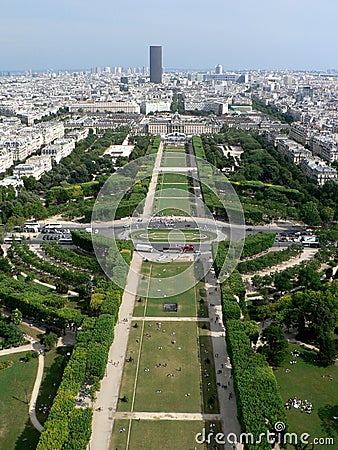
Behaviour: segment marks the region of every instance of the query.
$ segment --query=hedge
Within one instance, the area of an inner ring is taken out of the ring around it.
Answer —
[[[274,423],[281,422],[287,423],[283,402],[279,392],[277,382],[272,370],[262,355],[254,353],[251,348],[250,341],[243,323],[237,320],[229,320],[226,325],[227,346],[233,369],[234,389],[235,389],[238,411],[242,432],[248,433],[252,433],[256,440],[262,434],[266,435],[267,430],[274,431]],[[247,450],[271,450],[271,444],[263,441],[258,445],[247,444]]]

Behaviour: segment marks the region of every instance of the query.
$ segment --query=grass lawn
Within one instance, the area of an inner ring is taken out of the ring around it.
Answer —
[[[178,152],[185,153],[185,146],[181,145],[176,145],[178,146],[172,145],[165,145],[164,150],[164,151],[169,152]]]
[[[163,167],[187,167],[186,159],[186,155],[176,154],[170,154],[164,153],[161,165]]]
[[[196,322],[165,322],[159,327],[155,321],[145,321],[144,327],[139,370],[137,381],[134,407],[133,411],[164,412],[201,412],[202,402],[200,387],[200,366],[197,346],[198,328]],[[119,401],[118,411],[130,411],[132,403],[139,348],[141,343],[142,322],[133,321],[121,388],[119,396],[121,400],[126,395],[128,402]],[[134,328],[136,322],[138,327]]]
[[[186,174],[174,173],[167,172],[160,175],[161,177],[162,182],[166,184],[167,183],[171,184],[180,183],[185,183],[187,182],[187,178]]]
[[[174,215],[185,216],[190,215],[191,209],[191,203],[188,197],[177,198],[173,198],[159,197],[156,195],[154,202],[154,210],[159,212],[163,215]]]
[[[157,191],[172,189],[187,191],[188,193],[188,185],[189,184],[181,182],[183,183],[162,183],[160,186],[158,183],[157,187]],[[177,196],[176,192],[174,192],[175,194],[175,196]]]
[[[156,187],[156,191],[166,190],[170,188],[173,189],[178,189],[186,191],[188,191],[188,185],[189,184],[181,182],[183,183],[158,183]]]
[[[296,349],[302,352],[302,355],[298,357],[288,356],[282,366],[275,371],[275,373],[282,397],[285,403],[290,398],[296,397],[302,400],[306,399],[313,404],[314,408],[312,414],[301,413],[299,409],[292,408],[291,410],[286,411],[290,432],[294,432],[298,434],[307,433],[314,437],[323,437],[336,436],[336,447],[337,445],[338,421],[333,419],[333,416],[338,416],[338,393],[337,389],[338,373],[338,369],[337,365],[326,368],[322,368],[313,364],[315,353],[292,344],[289,351]],[[335,448],[333,446],[319,445],[315,449],[322,449],[326,450]],[[297,360],[296,364],[290,366],[289,360]],[[332,382],[327,376],[332,375]],[[291,369],[287,374],[285,368]]]
[[[134,411],[180,412],[201,412],[202,402],[200,388],[200,375],[197,345],[198,328],[195,322],[176,322],[172,321],[163,323],[159,328],[155,322],[145,322],[144,334],[142,344],[140,363],[136,391]]]
[[[200,289],[204,288],[204,283],[200,282],[182,294],[170,297],[170,292],[174,292],[177,287],[172,281],[172,277],[186,270],[190,263],[163,264],[150,262],[143,262],[141,274],[151,277],[150,281],[146,278],[140,281],[139,291],[140,301],[136,301],[134,320],[131,327],[121,387],[119,394],[118,411],[150,412],[211,413],[219,414],[219,407],[216,384],[215,363],[212,346],[209,322],[183,321],[165,321],[137,320],[135,316],[166,316],[170,315],[195,317],[208,315],[206,302]],[[131,450],[148,449],[181,450],[197,448],[212,450],[215,445],[213,440],[210,445],[198,444],[195,440],[195,434],[202,432],[204,426],[209,433],[210,424],[202,421],[130,420],[114,420],[111,450]],[[163,313],[163,298],[156,299],[151,297],[152,292],[158,292],[159,288],[167,293],[166,301],[172,300],[178,303],[179,309],[177,313]],[[194,272],[192,272],[181,281],[183,287],[189,285],[188,276],[194,281]],[[215,422],[214,433],[221,432],[221,423]],[[128,444],[128,435],[130,426],[130,438]]]
[[[0,401],[0,449],[16,449],[14,448],[26,449],[35,448],[39,434],[29,424],[24,437],[23,434],[26,423],[29,419],[28,412],[28,404],[33,387],[37,371],[38,363],[38,359],[31,359],[28,363],[19,361],[25,356],[25,352],[0,357],[0,362],[12,360],[14,365],[6,369],[0,371],[0,390],[1,394]],[[22,439],[27,439],[27,441],[22,442]]]
[[[187,189],[179,189],[168,184],[162,184],[161,188],[160,193],[159,195],[163,198],[170,198],[185,197],[185,198],[189,197],[189,194]],[[181,186],[183,185],[178,185]],[[186,187],[187,188],[187,184]]]
[[[58,347],[46,353],[43,377],[37,401],[36,410],[38,420],[43,424],[46,420],[48,416],[48,411],[42,406],[51,406],[62,378],[62,375],[66,364],[70,357],[65,354],[72,351],[72,347]]]
[[[176,450],[203,449],[211,450],[215,444],[215,441],[209,445],[205,446],[196,442],[195,437],[197,433],[201,433],[204,427],[207,434],[210,429],[210,423],[201,421],[189,421],[163,420],[159,421],[153,420],[131,420],[118,420],[114,421],[113,432],[113,437],[111,443],[110,450],[126,450],[129,425],[131,422],[131,427],[130,440],[128,450]],[[212,429],[215,435],[221,431],[221,424],[215,421],[215,425]]]
[[[159,263],[143,262],[141,273],[148,277],[143,280],[141,280],[138,293],[142,301],[136,301],[134,312],[134,316],[145,316],[155,317],[159,316],[172,317],[206,317],[208,312],[205,304],[201,307],[200,302],[199,289],[205,287],[203,282],[196,283],[193,270],[186,270],[192,267],[191,263],[181,263],[177,262],[174,264],[170,263],[164,264]],[[178,307],[178,312],[163,312],[163,303],[177,303]],[[185,285],[191,288],[179,294],[174,294],[181,289],[183,290]],[[184,274],[183,276],[177,276],[174,284],[172,278],[173,276]]]

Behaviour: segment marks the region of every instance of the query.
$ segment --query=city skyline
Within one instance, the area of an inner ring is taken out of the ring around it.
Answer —
[[[63,0],[48,5],[40,0],[36,0],[33,4],[18,0],[2,6],[0,41],[2,48],[2,58],[0,62],[0,71],[12,70],[83,69],[95,66],[107,66],[140,67],[149,65],[148,46],[160,44],[165,49],[164,67],[191,68],[199,69],[212,68],[220,62],[225,70],[281,69],[300,70],[323,70],[337,68],[332,44],[337,41],[335,18],[338,12],[338,5],[331,0],[320,2],[300,0],[295,4],[289,0],[272,5],[266,0],[260,0],[258,4],[243,0],[234,4],[227,4],[220,0],[215,0],[211,6],[187,0],[184,4],[175,0],[161,5],[161,11],[154,0],[146,0],[141,5],[134,0],[127,0],[117,8],[106,0],[98,0],[94,9],[88,0],[67,2]]]

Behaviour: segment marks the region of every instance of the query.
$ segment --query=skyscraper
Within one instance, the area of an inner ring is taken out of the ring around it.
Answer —
[[[218,64],[215,68],[215,73],[218,74],[222,74],[223,72],[223,68],[221,64]]]
[[[160,46],[150,46],[150,82],[155,83],[162,83],[162,47]]]

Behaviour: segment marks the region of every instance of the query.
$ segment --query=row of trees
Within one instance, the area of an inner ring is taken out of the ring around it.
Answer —
[[[278,119],[283,123],[292,123],[294,120],[292,115],[287,113],[283,113],[278,110],[275,106],[271,105],[267,105],[261,101],[256,98],[253,98],[252,103],[252,108],[256,110],[277,118]]]
[[[274,242],[276,234],[271,232],[260,233],[251,235],[246,237],[244,243],[235,244],[237,243],[232,243],[232,248],[230,245],[230,241],[222,241],[212,244],[212,250],[214,262],[215,271],[218,277],[220,272],[227,257],[232,257],[229,254],[230,247],[236,254],[236,246],[239,250],[243,244],[243,248],[241,258],[243,259],[260,253],[266,250],[272,246]]]
[[[71,270],[67,268],[52,264],[41,258],[37,254],[30,250],[28,244],[19,244],[13,241],[11,248],[8,255],[11,259],[19,258],[19,260],[23,262],[29,269],[33,268],[35,270],[44,272],[62,280],[69,283],[74,286],[80,284],[85,283],[89,280],[89,276],[87,273],[76,270]]]
[[[260,436],[266,436],[267,431],[274,431],[274,424],[278,421],[282,421],[287,424],[283,403],[274,374],[267,361],[271,364],[274,357],[280,356],[284,357],[285,345],[279,353],[272,351],[279,348],[275,340],[276,330],[267,331],[262,338],[265,343],[261,348],[260,354],[253,351],[252,345],[257,343],[259,336],[259,330],[256,322],[248,320],[248,316],[245,301],[245,289],[242,278],[238,272],[233,272],[230,276],[221,286],[221,292],[223,319],[226,326],[226,333],[227,347],[231,361],[239,418],[242,431],[253,434],[256,439]],[[272,444],[263,439],[259,446],[252,443],[247,444],[248,450],[270,450]],[[243,313],[244,321],[240,321]],[[285,337],[282,342],[285,344]]]
[[[0,278],[0,296],[2,300],[2,304],[12,311],[18,309],[24,317],[36,320],[64,329],[68,326],[79,326],[83,318],[81,312],[73,308],[68,308],[64,306],[67,299],[56,294],[50,294],[46,293],[42,294],[33,286],[27,283],[2,275]]]
[[[37,450],[63,450],[68,444],[68,448],[76,450],[85,450],[91,433],[92,414],[92,410],[88,408],[84,409],[79,409],[75,407],[75,400],[85,377],[87,360],[87,351],[85,347],[77,344],[64,371],[61,383],[55,397],[47,420],[44,425],[44,429],[41,435],[37,446]]]
[[[88,270],[93,273],[97,274],[101,272],[101,268],[98,262],[95,258],[83,256],[77,253],[73,250],[65,248],[54,242],[52,243],[43,243],[42,247],[45,253],[59,263],[65,263],[75,268]]]
[[[283,262],[288,260],[301,254],[303,250],[303,246],[299,244],[292,244],[284,250],[278,251],[273,251],[259,257],[239,263],[237,268],[240,273],[246,273],[251,272],[260,271],[267,268],[275,266]]]

